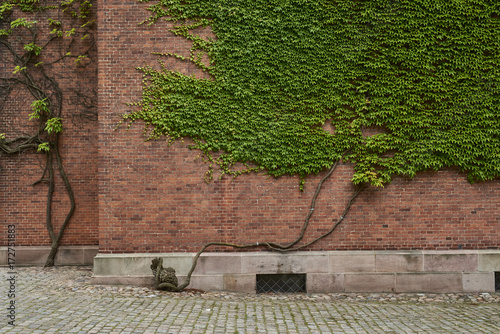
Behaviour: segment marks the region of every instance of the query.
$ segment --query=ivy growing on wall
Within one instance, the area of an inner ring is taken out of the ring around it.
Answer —
[[[148,67],[139,68],[144,74],[143,96],[135,111],[123,117],[131,123],[140,120],[145,121],[148,139],[166,137],[170,142],[186,136],[194,140],[193,148],[201,150],[210,162],[219,166],[223,173],[237,174],[262,170],[275,177],[298,174],[302,181],[308,175],[330,168],[318,185],[299,237],[286,244],[264,241],[241,245],[219,242],[207,243],[196,255],[185,282],[178,286],[160,280],[161,262],[156,268],[155,287],[178,292],[188,286],[199,255],[211,246],[229,246],[238,249],[264,247],[272,251],[286,252],[302,249],[331,234],[344,219],[353,202],[365,185],[382,186],[390,182],[394,175],[414,176],[419,171],[456,167],[466,173],[470,182],[490,180],[500,176],[500,2],[491,0],[462,1],[456,0],[343,0],[156,0],[148,8],[151,12],[148,25],[163,19],[174,22],[171,32],[193,42],[189,57],[171,53],[159,54],[161,70]],[[323,182],[332,174],[340,158],[354,162],[353,184],[358,185],[340,217],[333,220],[330,230],[311,241],[298,246],[305,233]],[[208,80],[173,72],[164,65],[162,57],[172,57],[191,62],[210,75]],[[211,26],[216,39],[202,38],[197,29]],[[234,171],[235,163],[243,163],[248,169]]]
[[[388,183],[393,175],[415,176],[416,172],[454,166],[467,173],[470,182],[494,179],[500,175],[500,2],[492,0],[463,1],[451,0],[366,1],[288,0],[159,0],[149,6],[150,13],[149,25],[161,19],[174,21],[173,33],[193,42],[189,57],[168,53],[158,57],[173,57],[192,62],[210,74],[211,79],[200,79],[167,69],[139,68],[144,74],[143,96],[136,111],[125,116],[130,121],[143,120],[150,129],[149,138],[167,137],[169,141],[188,136],[195,141],[194,148],[201,150],[227,174],[235,163],[250,163],[258,167],[246,170],[263,170],[271,176],[298,175],[302,178],[330,167],[342,156],[355,163],[354,184],[369,183],[378,187]],[[216,39],[202,38],[196,28],[211,26]],[[330,122],[334,132],[323,129]]]
[[[3,0],[0,5],[0,158],[37,152],[43,156],[43,172],[39,180],[32,185],[47,184],[45,224],[51,243],[51,249],[44,266],[53,266],[58,249],[65,231],[75,211],[76,205],[74,193],[61,156],[61,136],[68,122],[97,122],[97,92],[87,87],[79,87],[78,75],[74,76],[75,82],[69,82],[65,77],[71,69],[90,67],[96,54],[94,16],[92,9],[93,0]],[[54,226],[53,207],[60,204],[54,200],[57,176],[61,177],[70,205],[64,219],[58,227]],[[28,99],[31,105],[31,111],[23,110],[21,99]],[[22,124],[22,133],[15,125]],[[64,108],[65,103],[71,104],[71,108]]]

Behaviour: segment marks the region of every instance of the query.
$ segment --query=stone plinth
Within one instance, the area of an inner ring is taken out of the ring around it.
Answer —
[[[500,271],[500,250],[451,250],[449,251],[353,251],[301,252],[282,254],[266,252],[226,253],[203,253],[200,258],[189,287],[204,290],[222,290],[248,292],[256,292],[256,274],[306,274],[306,288],[309,293],[330,292],[488,292],[494,291],[494,271]],[[152,284],[151,261],[154,257],[163,257],[165,267],[170,266],[176,269],[180,283],[184,280],[192,264],[195,253],[176,253],[136,254],[98,254],[94,260],[94,283],[103,284]]]

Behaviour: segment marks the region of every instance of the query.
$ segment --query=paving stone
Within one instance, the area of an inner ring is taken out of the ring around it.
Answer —
[[[375,293],[281,294],[249,294],[219,291],[215,292],[185,291],[181,293],[155,291],[148,287],[91,285],[91,267],[59,267],[46,269],[38,267],[17,267],[16,296],[16,327],[7,324],[5,315],[1,317],[0,333],[177,333],[389,333],[500,333],[500,296],[499,292],[479,293]],[[1,268],[1,281],[6,283],[7,269]],[[1,292],[4,311],[8,301],[5,292]],[[6,290],[7,284],[0,284]]]

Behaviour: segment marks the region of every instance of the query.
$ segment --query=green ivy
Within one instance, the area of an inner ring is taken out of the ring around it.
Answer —
[[[252,163],[273,176],[298,174],[301,178],[322,171],[343,156],[355,163],[354,183],[369,182],[376,187],[388,183],[393,175],[414,176],[417,172],[455,166],[467,173],[470,182],[494,179],[500,175],[500,1],[418,0],[321,1],[317,0],[159,0],[148,7],[152,14],[147,23],[154,24],[159,18],[175,22],[172,32],[191,41],[193,45],[188,58],[169,53],[159,56],[189,61],[210,74],[211,79],[200,79],[167,69],[139,68],[144,74],[143,96],[136,111],[124,116],[129,121],[143,120],[151,130],[150,139],[166,136],[170,141],[189,136],[195,141],[194,147],[205,153],[209,160],[228,172],[235,163]],[[211,26],[216,39],[201,38],[195,28]],[[321,127],[330,122],[335,130],[332,134]],[[203,56],[209,57],[210,65],[203,63]],[[365,129],[379,132],[368,136]]]
[[[62,132],[63,128],[61,120],[61,118],[57,117],[52,117],[54,118],[49,118],[46,122],[45,130],[49,135],[54,133],[58,133]]]
[[[29,52],[31,52],[36,56],[40,55],[42,48],[33,43],[29,43],[29,44],[24,45],[24,49]]]
[[[66,67],[68,58],[74,58],[76,65],[83,67],[93,61],[90,57],[95,51],[93,32],[94,28],[90,26],[94,21],[90,19],[93,0],[2,0],[0,4],[0,41],[2,62],[1,66],[5,69],[13,67],[12,73],[4,73],[0,78],[1,89],[5,96],[1,96],[2,102],[21,96],[31,96],[33,112],[29,116],[31,125],[24,128],[30,132],[8,138],[5,133],[0,133],[0,155],[16,155],[36,149],[44,156],[45,164],[41,178],[33,184],[46,183],[48,187],[46,202],[47,209],[55,206],[54,193],[66,193],[68,197],[65,206],[69,206],[69,210],[57,228],[53,225],[53,210],[47,210],[45,220],[47,231],[50,237],[51,249],[44,266],[52,266],[65,230],[70,222],[76,207],[75,195],[65,169],[61,155],[61,134],[64,122],[63,115],[68,112],[73,116],[85,116],[89,121],[94,118],[95,94],[84,88],[70,89],[63,86],[68,83],[53,64],[62,65],[65,73],[72,70]],[[0,118],[4,117],[2,113],[16,107],[7,103],[0,103]],[[79,96],[74,102],[71,98],[71,106],[66,109],[67,94]],[[87,45],[80,45],[76,40],[89,38]],[[62,181],[64,190],[59,192],[58,187],[56,179]],[[25,93],[20,95],[16,94],[19,88]],[[12,122],[1,123],[9,128]],[[68,50],[73,50],[74,55]]]

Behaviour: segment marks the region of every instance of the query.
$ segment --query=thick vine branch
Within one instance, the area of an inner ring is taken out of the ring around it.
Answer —
[[[337,220],[328,232],[305,244],[295,248],[279,249],[273,249],[271,250],[282,252],[288,252],[297,251],[304,248],[309,246],[326,237],[330,235],[345,218],[349,211],[354,201],[361,192],[361,191],[367,187],[365,184],[358,186],[349,200],[340,218],[337,219]]]
[[[0,140],[0,149],[3,153],[8,154],[20,153],[26,150],[33,149],[37,148],[40,141],[38,135],[33,135],[31,136],[21,136],[8,140]],[[21,141],[21,143],[14,145],[13,144]]]
[[[52,266],[62,237],[75,211],[75,197],[60,154],[59,138],[62,127],[64,94],[59,84],[64,77],[56,71],[52,65],[68,58],[77,58],[90,56],[95,49],[95,40],[91,25],[94,21],[87,18],[91,13],[92,1],[61,2],[56,6],[45,6],[34,1],[32,7],[22,7],[23,2],[16,0],[6,0],[6,5],[0,8],[0,24],[11,29],[5,30],[0,38],[0,46],[5,52],[1,52],[1,61],[15,66],[14,72],[3,71],[0,76],[0,91],[2,100],[0,111],[3,111],[15,85],[21,85],[34,99],[32,106],[34,112],[30,115],[37,127],[33,130],[33,134],[23,134],[13,138],[6,138],[5,134],[0,133],[0,153],[11,155],[36,149],[45,156],[45,165],[43,174],[39,180],[33,183],[33,187],[42,182],[47,183],[47,190],[45,214],[45,223],[51,242],[51,250],[44,266]],[[70,208],[58,231],[54,230],[52,213],[53,205],[53,197],[56,190],[56,172],[63,180],[65,190],[70,202]],[[91,90],[89,94],[82,92],[79,101],[71,101],[71,105],[85,108],[89,105],[94,105],[96,92]],[[13,8],[19,9],[23,12],[29,12],[30,22],[23,18],[14,17],[16,12]],[[50,34],[43,33],[42,24],[48,20],[49,29],[56,27]],[[56,61],[50,59],[54,54],[58,54]],[[86,46],[78,43],[86,39]],[[53,164],[57,163],[57,173]],[[67,24],[70,29],[63,29]],[[75,50],[79,55],[73,55]],[[70,86],[63,88],[71,90]],[[74,61],[76,65],[82,63]],[[65,10],[69,16],[64,15]],[[81,52],[76,50],[79,46]],[[85,106],[81,101],[86,101]]]
[[[162,261],[158,263],[155,279],[155,288],[161,290],[166,290],[179,292],[186,288],[190,283],[191,277],[197,265],[198,260],[201,254],[208,248],[212,246],[225,246],[240,249],[265,247],[269,250],[283,253],[297,251],[311,245],[328,236],[342,223],[349,212],[353,203],[360,193],[367,187],[365,184],[357,186],[345,207],[342,214],[327,232],[307,243],[298,247],[292,248],[295,245],[302,239],[309,224],[309,220],[315,207],[315,203],[321,189],[322,184],[329,178],[335,169],[338,163],[338,160],[323,178],[319,182],[315,193],[311,202],[311,210],[307,215],[301,232],[298,238],[294,241],[286,245],[280,245],[273,242],[258,242],[242,245],[223,242],[211,242],[204,245],[197,253],[193,259],[192,265],[187,275],[185,282],[178,286],[168,283],[160,283],[159,277]]]
[[[58,250],[59,244],[61,240],[65,230],[68,225],[76,207],[74,195],[71,185],[64,170],[62,160],[58,149],[56,145],[53,150],[55,154],[59,172],[59,174],[62,178],[65,186],[66,191],[70,200],[70,209],[66,216],[64,221],[59,230],[57,237],[53,231],[52,223],[50,226],[49,232],[51,239],[52,243],[51,250],[47,258],[46,262],[44,266],[49,267],[54,265],[55,257]],[[52,168],[52,164],[48,167]],[[48,173],[51,173],[50,169]],[[52,180],[48,182],[54,182]]]
[[[48,189],[46,207],[46,227],[53,244],[56,237],[53,227],[52,220],[52,207],[53,195],[55,188],[53,162],[52,152],[49,151],[46,155],[46,163],[48,174]]]
[[[312,198],[310,208],[308,213],[305,219],[301,232],[297,238],[297,239],[286,245],[282,245],[275,243],[269,243],[270,247],[277,250],[279,249],[284,250],[294,246],[296,244],[301,241],[304,236],[310,220],[315,210],[316,200],[321,190],[323,183],[330,177],[337,167],[340,160],[339,158],[334,164],[323,178],[319,182],[316,188],[316,190]]]

